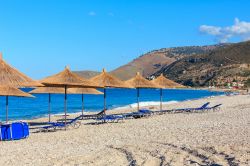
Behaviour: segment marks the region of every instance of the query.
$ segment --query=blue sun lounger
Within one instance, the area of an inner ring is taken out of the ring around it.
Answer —
[[[124,118],[125,119],[133,118],[138,119],[136,118],[146,117],[151,115],[152,111],[146,110],[139,110],[138,112],[134,112],[128,113],[122,115]]]
[[[103,123],[115,122],[119,122],[120,120],[124,120],[125,117],[122,115],[105,115],[96,119],[97,123],[99,121],[100,122],[101,121]]]
[[[151,111],[146,109],[142,109],[142,110],[137,111],[144,114],[146,114],[150,115],[154,114],[154,111]]]
[[[87,115],[83,115],[82,118],[85,119],[95,119],[103,117],[105,115],[105,111],[107,110],[102,110],[102,111],[96,114]]]
[[[40,131],[48,131],[53,130],[55,131],[57,129],[61,129],[66,127],[67,128],[71,127],[74,128],[79,128],[81,124],[78,120],[83,116],[79,116],[73,119],[68,122],[64,123],[66,122],[53,122],[47,123],[50,125],[42,127],[41,126]]]
[[[199,111],[206,110],[208,105],[211,103],[209,102],[208,102],[204,104],[200,107],[194,108],[188,108],[178,109],[174,109],[173,112],[184,112]]]
[[[185,108],[177,109],[169,110],[155,111],[154,112],[152,111],[153,113],[157,114],[172,113],[184,112],[199,111],[205,110],[209,107],[206,107],[211,103],[209,102],[208,102],[204,104],[200,107],[194,108]]]
[[[223,104],[217,104],[217,105],[210,107],[206,107],[208,106],[201,108],[192,110],[190,111],[194,111],[200,113],[200,112],[214,110],[212,111],[220,110],[220,106]]]
[[[212,107],[206,107],[206,110],[214,110],[212,111],[220,110],[220,106],[223,104],[218,104]]]

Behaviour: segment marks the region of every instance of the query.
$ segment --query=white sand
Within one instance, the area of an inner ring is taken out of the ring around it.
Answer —
[[[83,120],[80,128],[66,131],[61,131],[45,133],[32,133],[28,139],[16,141],[0,142],[0,166],[11,165],[95,165],[170,165],[209,165],[213,164],[228,165],[250,165],[250,96],[243,96],[219,97],[190,101],[175,104],[167,105],[167,109],[199,106],[208,101],[213,105],[223,103],[222,110],[214,112],[212,111],[204,113],[179,113],[173,114],[157,115],[146,118],[127,120],[123,122],[110,124],[88,125],[89,121]],[[48,120],[43,118],[34,120],[35,122]],[[127,112],[132,110],[119,110],[123,112]],[[113,113],[118,111],[109,111]],[[31,132],[36,130],[32,129]]]

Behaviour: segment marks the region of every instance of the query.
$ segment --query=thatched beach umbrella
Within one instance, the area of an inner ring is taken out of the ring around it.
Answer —
[[[40,81],[43,84],[47,86],[54,87],[64,87],[64,95],[65,93],[64,104],[65,122],[65,131],[66,129],[66,123],[67,101],[67,89],[71,87],[73,88],[80,87],[96,88],[102,86],[99,86],[95,83],[91,81],[85,79],[81,77],[74,73],[73,74],[67,66],[63,71],[59,73],[52,76],[46,78]]]
[[[33,80],[27,76],[16,69],[12,67],[4,61],[2,57],[2,53],[0,53],[0,85],[3,85],[15,87],[30,87],[43,86],[42,84],[38,82]]]
[[[110,75],[112,74],[107,73],[105,69],[103,69],[102,73],[90,79],[91,81],[95,82],[100,86],[104,87],[104,110],[105,112],[107,108],[106,107],[106,88],[131,88],[131,86],[122,81],[114,76]]]
[[[103,94],[103,93],[93,88],[69,88],[68,93],[69,94],[81,94],[82,96],[81,100],[82,102],[82,107],[81,111],[82,109],[81,113],[82,111],[82,117],[83,119],[84,105],[84,94],[100,95]]]
[[[17,88],[9,86],[5,86],[1,85],[0,88],[0,96],[6,96],[6,123],[8,123],[8,102],[9,96],[25,97],[33,97],[33,96],[20,90]]]
[[[39,87],[35,89],[29,92],[29,93],[36,94],[48,94],[48,116],[49,114],[48,118],[49,118],[48,120],[50,123],[51,119],[51,94],[64,94],[65,90],[64,92],[64,88],[56,87]]]
[[[141,76],[139,72],[138,71],[136,75],[133,79],[132,77],[131,79],[126,81],[125,83],[126,83],[137,89],[137,109],[139,112],[139,101],[140,93],[139,89],[142,88],[161,88],[161,86],[153,83],[146,79]]]
[[[43,86],[42,84],[35,81],[30,78],[16,69],[11,66],[4,61],[2,57],[2,53],[0,53],[0,86],[2,86],[2,92],[10,92],[8,93],[10,94],[6,93],[6,95],[2,95],[2,96],[6,96],[6,104],[8,104],[8,96],[16,96],[14,95],[20,96],[24,95],[26,97],[24,93],[25,92],[21,93],[22,91],[19,90],[14,88],[24,87],[28,87]],[[8,105],[6,105],[6,113],[8,110]],[[8,120],[6,116],[6,121]],[[12,93],[15,92],[17,93]]]
[[[160,76],[155,79],[150,82],[152,82],[156,84],[161,86],[160,91],[160,110],[162,110],[162,103],[163,93],[163,89],[172,88],[184,88],[186,87],[173,81],[168,79],[161,74]]]

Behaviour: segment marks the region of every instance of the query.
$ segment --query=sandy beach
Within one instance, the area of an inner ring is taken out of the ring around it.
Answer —
[[[223,104],[220,111],[212,111],[200,113],[170,113],[162,115],[156,115],[146,118],[126,120],[122,122],[95,125],[90,124],[91,120],[82,120],[80,128],[71,130],[42,133],[36,133],[33,125],[31,127],[31,136],[27,139],[16,141],[0,142],[0,165],[49,165],[133,165],[214,165],[250,165],[250,95],[239,95],[237,96],[219,96],[213,98],[182,102],[163,106],[167,109],[188,107],[197,107],[208,101],[213,105],[221,103]],[[46,121],[47,117],[30,121],[31,122],[39,122]],[[125,109],[118,112],[130,112],[134,110]],[[116,113],[119,111],[109,111],[109,113]],[[52,118],[59,118],[57,115]]]

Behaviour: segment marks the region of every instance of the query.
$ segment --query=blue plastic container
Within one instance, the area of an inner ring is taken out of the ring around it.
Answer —
[[[29,135],[29,128],[28,123],[24,122],[23,121],[24,133],[24,138],[27,138]]]
[[[5,141],[8,140],[19,140],[25,138],[27,138],[29,135],[29,127],[27,123],[25,122],[15,122],[11,124],[5,124],[0,126],[0,139]]]
[[[0,139],[3,140],[10,140],[12,136],[11,135],[11,124],[3,124],[5,125],[1,125],[0,135]]]
[[[11,126],[12,126],[11,130],[12,128],[11,132],[12,130],[12,139],[14,140],[18,140],[24,138],[24,130],[23,123],[18,122],[14,122],[14,124],[13,122]]]

